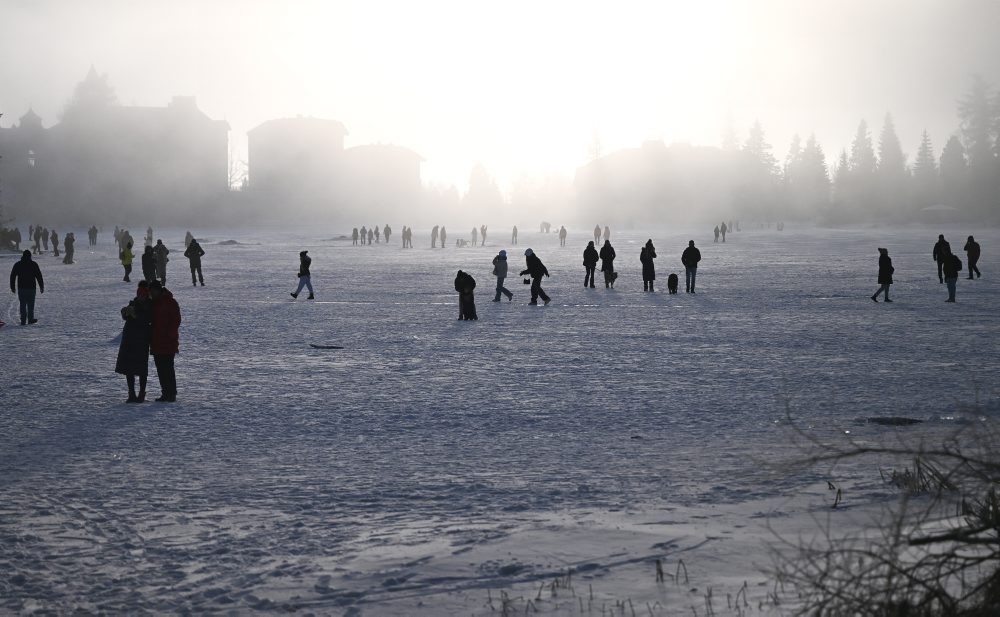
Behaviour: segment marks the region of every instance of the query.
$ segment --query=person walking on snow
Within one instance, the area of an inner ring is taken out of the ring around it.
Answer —
[[[132,242],[129,242],[126,247],[122,249],[119,256],[125,272],[123,279],[124,282],[130,282],[130,274],[132,270],[132,265],[134,258],[132,251]]]
[[[148,361],[150,354],[150,342],[152,326],[152,312],[148,286],[144,279],[138,282],[135,298],[120,310],[124,324],[114,372],[125,375],[129,391],[127,403],[140,403],[145,401],[148,372]],[[139,377],[139,393],[136,393],[135,385],[136,377]]]
[[[10,286],[12,293],[17,293],[19,304],[20,325],[36,324],[38,320],[34,318],[34,311],[36,284],[39,293],[44,293],[44,281],[38,264],[32,260],[31,250],[24,250],[20,261],[13,265],[10,276]]]
[[[500,302],[502,294],[508,298],[508,301],[512,301],[513,294],[503,285],[508,272],[507,255],[505,250],[500,250],[497,256],[495,256],[492,262],[494,267],[493,273],[496,277],[496,294],[493,302]]]
[[[358,228],[354,228],[353,227],[351,236],[352,238],[352,245],[356,246],[357,244],[358,246],[358,239],[359,235]]]
[[[700,251],[696,248],[693,240],[689,240],[689,246],[683,251],[681,259],[682,263],[685,267],[687,293],[695,293],[695,284],[697,267],[701,257]]]
[[[878,276],[877,281],[880,287],[870,298],[877,303],[877,299],[879,295],[884,293],[884,301],[888,303],[893,302],[889,297],[889,290],[890,286],[893,282],[892,277],[894,270],[891,259],[886,248],[878,248],[879,253],[878,268]]]
[[[482,225],[480,229],[480,246],[485,246],[485,244],[487,233],[487,227],[486,225]]]
[[[473,248],[476,246],[477,242],[478,232],[476,227],[473,227],[471,231],[471,236],[472,240],[471,244]]]
[[[561,226],[558,235],[560,242],[560,247],[566,247],[567,232],[566,228],[563,226]]]
[[[973,273],[975,273],[977,279],[982,276],[977,266],[981,253],[980,244],[974,240],[973,236],[970,235],[963,249],[967,252],[968,271],[969,273],[968,279],[973,280]]]
[[[74,263],[73,259],[75,250],[75,236],[73,232],[70,232],[65,235],[63,242],[64,246],[64,255],[63,264],[70,264]]]
[[[304,288],[308,288],[309,292],[308,300],[314,299],[314,292],[311,284],[310,271],[311,260],[306,251],[300,251],[300,267],[298,273],[299,283],[296,291],[290,294],[293,298],[297,298]]]
[[[594,232],[594,241],[595,245],[600,241],[601,233],[601,229],[599,225],[595,225]]]
[[[604,229],[603,238],[606,243],[610,240],[611,234],[610,227],[606,225]]]
[[[360,232],[360,243],[361,245],[365,245],[367,240],[367,228],[364,226],[362,226]]]
[[[947,260],[947,256],[951,254],[950,244],[945,239],[942,233],[940,234],[938,240],[933,247],[932,256],[937,263],[939,280],[943,285],[944,281],[943,269]]]
[[[534,254],[531,248],[527,248],[524,254],[526,258],[526,269],[520,272],[520,276],[530,275],[531,279],[531,300],[528,305],[537,305],[537,299],[541,297],[545,306],[552,300],[544,291],[541,286],[541,278],[550,276],[546,268],[539,258]]]
[[[60,254],[58,245],[59,241],[59,237],[56,231],[52,230],[50,237],[50,241],[52,245],[55,257],[59,257]]]
[[[388,224],[386,224],[383,230],[383,234],[384,240],[386,244],[389,244],[390,240],[390,235],[392,230]]]
[[[959,273],[962,269],[962,263],[958,257],[953,254],[949,253],[944,258],[943,270],[944,280],[947,286],[949,297],[945,302],[956,302],[956,290]]]
[[[432,245],[432,249],[435,248],[439,237],[439,228],[436,224],[432,229],[431,235]]]
[[[720,227],[720,231],[723,244],[726,241],[725,239],[728,228],[725,222],[722,222],[721,226]]]
[[[713,229],[714,235],[714,242],[717,243],[719,242],[720,230],[718,226],[715,226],[714,231]]]
[[[169,249],[162,243],[162,239],[158,239],[156,245],[153,249],[155,259],[156,277],[161,283],[165,284],[166,280],[166,269],[168,260]]]
[[[205,286],[202,273],[201,258],[206,254],[195,238],[192,238],[183,255],[189,259],[189,264],[191,273],[193,286],[200,282],[201,286]]]
[[[609,240],[605,240],[604,244],[601,249],[599,254],[602,261],[601,270],[604,274],[604,280],[606,288],[612,288],[617,277],[613,264],[616,254]]]
[[[367,243],[369,246],[373,245],[374,236],[374,232],[373,229],[369,229],[368,232]]]
[[[440,232],[440,238],[441,248],[446,248],[446,236],[447,236],[445,227],[441,225]]]
[[[146,245],[143,253],[141,257],[141,265],[144,279],[149,283],[156,279],[156,264],[152,246]]]
[[[587,246],[583,254],[583,264],[585,268],[585,276],[584,287],[587,288],[589,283],[589,288],[595,288],[594,278],[596,270],[597,263],[599,259],[599,254],[595,246],[594,241],[589,241]]]
[[[517,238],[518,232],[517,227],[515,224],[512,229],[512,244],[516,246],[517,244]]]
[[[375,242],[378,243],[380,242],[380,230],[378,226],[377,225],[373,227],[374,232]]]
[[[154,281],[149,284],[151,303],[152,325],[150,343],[150,352],[153,356],[161,389],[161,396],[155,400],[159,402],[176,402],[177,389],[174,362],[175,356],[179,351],[179,327],[181,323],[181,315],[178,304],[169,290],[163,287],[160,281]]]
[[[650,238],[640,252],[640,261],[642,265],[642,273],[643,277],[644,291],[654,292],[655,270],[653,261],[656,257],[655,249],[651,240]]]

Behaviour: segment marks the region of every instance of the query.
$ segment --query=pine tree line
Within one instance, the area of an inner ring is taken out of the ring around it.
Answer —
[[[959,127],[946,141],[939,158],[935,157],[931,136],[924,130],[912,165],[903,151],[891,114],[886,114],[876,144],[866,120],[860,122],[849,151],[843,150],[835,162],[828,167],[825,153],[812,134],[803,143],[799,135],[794,136],[782,166],[775,159],[759,122],[754,122],[747,139],[738,150],[744,161],[743,179],[746,184],[742,200],[748,214],[766,217],[802,218],[819,216],[825,222],[840,223],[877,220],[888,221],[918,221],[935,211],[940,216],[991,223],[1000,222],[1000,94],[978,75],[958,107]]]

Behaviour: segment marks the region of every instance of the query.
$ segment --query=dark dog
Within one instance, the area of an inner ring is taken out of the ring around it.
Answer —
[[[676,294],[678,285],[678,277],[676,273],[671,273],[668,277],[667,282],[668,292],[671,294]]]

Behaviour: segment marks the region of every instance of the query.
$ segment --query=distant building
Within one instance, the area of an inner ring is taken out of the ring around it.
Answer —
[[[22,116],[16,126],[0,130],[0,172],[3,176],[4,197],[12,212],[26,222],[58,221],[84,223],[118,220],[138,214],[144,223],[167,219],[172,212],[196,210],[210,204],[229,189],[228,123],[214,120],[198,109],[193,97],[174,97],[166,107],[118,106],[106,81],[92,67],[60,122],[47,130],[32,109]]]
[[[305,117],[269,120],[248,131],[248,191],[256,202],[264,200],[284,207],[317,209],[342,220],[361,220],[372,216],[386,221],[391,216],[404,213],[422,199],[421,163],[425,160],[411,149],[394,145],[374,144],[344,148],[344,139],[349,133],[342,123],[335,120]]]

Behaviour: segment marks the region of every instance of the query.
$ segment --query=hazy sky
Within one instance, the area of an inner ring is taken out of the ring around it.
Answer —
[[[1000,0],[713,0],[587,1],[365,0],[360,2],[289,0],[1,0],[0,9],[0,123],[7,127],[32,106],[47,126],[55,124],[74,87],[92,65],[108,76],[122,104],[162,106],[174,95],[196,95],[200,107],[213,118],[229,120],[236,149],[245,152],[247,130],[268,119],[302,114],[341,120],[348,128],[347,146],[379,142],[409,146],[425,156],[424,182],[456,183],[463,190],[472,166],[479,161],[505,185],[522,173],[571,172],[586,159],[596,133],[605,151],[634,146],[649,138],[717,146],[729,117],[742,141],[755,118],[760,120],[779,160],[783,160],[792,134],[815,132],[831,162],[850,142],[860,119],[866,118],[876,139],[886,111],[892,111],[904,148],[912,161],[922,128],[929,129],[937,153],[957,126],[956,103],[975,72],[1000,86]]]

